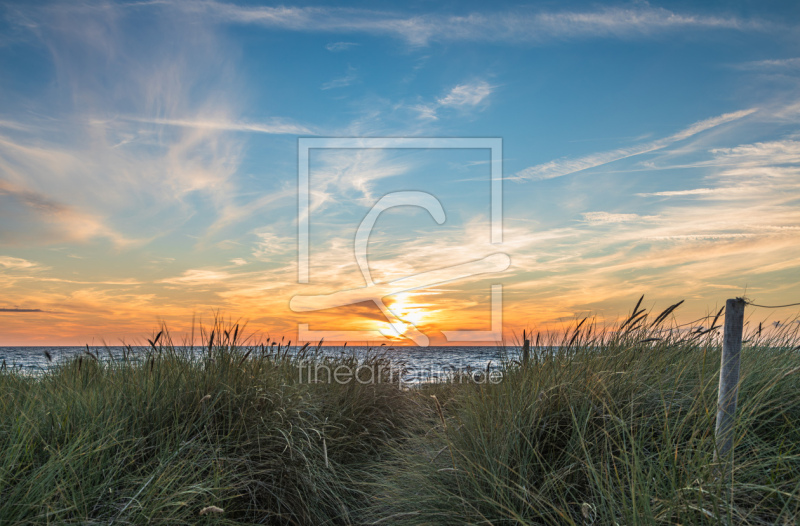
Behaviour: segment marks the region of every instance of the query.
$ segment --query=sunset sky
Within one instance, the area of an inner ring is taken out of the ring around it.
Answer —
[[[643,293],[645,306],[660,309],[685,298],[678,320],[693,320],[744,294],[760,303],[800,302],[800,3],[794,2],[540,2],[385,2],[261,4],[250,2],[160,0],[137,2],[0,3],[0,345],[78,345],[137,340],[165,321],[178,336],[189,331],[193,317],[208,323],[216,313],[247,321],[250,331],[296,340],[299,322],[315,330],[366,330],[386,333],[391,324],[373,302],[301,314],[289,308],[290,298],[364,287],[353,249],[356,228],[378,199],[389,192],[424,191],[441,201],[447,219],[440,225],[422,208],[395,208],[380,215],[369,242],[369,268],[374,282],[386,282],[503,253],[511,258],[509,269],[385,297],[386,306],[437,344],[445,344],[441,330],[490,330],[490,287],[502,284],[504,335],[551,327],[590,313],[609,321],[625,314]],[[298,139],[302,137],[470,137],[503,139],[503,243],[490,244],[490,155],[487,149],[316,149],[310,153],[309,284],[298,283]]]

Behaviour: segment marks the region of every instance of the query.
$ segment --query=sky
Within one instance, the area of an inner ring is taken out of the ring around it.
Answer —
[[[245,322],[253,336],[298,340],[298,324],[347,340],[343,331],[362,331],[368,343],[413,344],[419,332],[435,345],[448,343],[442,331],[492,330],[492,288],[501,289],[502,335],[509,342],[523,330],[553,330],[588,314],[607,324],[628,312],[642,294],[645,307],[660,310],[685,299],[675,321],[689,321],[718,310],[727,298],[745,295],[761,304],[800,302],[800,4],[793,2],[353,2],[276,3],[158,0],[134,2],[0,2],[0,345],[75,345],[140,341],[165,322],[176,338],[217,317]],[[308,283],[299,282],[299,150],[300,138],[498,138],[502,146],[502,243],[491,243],[493,157],[487,148],[316,148],[308,151]],[[393,293],[375,301],[315,309],[320,296],[448,268],[506,254],[508,265]],[[366,272],[354,249],[357,228],[382,197],[398,192],[425,192],[441,204],[442,222],[421,206],[395,206],[378,215],[368,240]],[[295,296],[313,309],[297,313]],[[760,319],[787,313],[751,313]]]

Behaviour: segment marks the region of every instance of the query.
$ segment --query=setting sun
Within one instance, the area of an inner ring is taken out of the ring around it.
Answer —
[[[426,304],[413,303],[413,296],[407,293],[395,295],[394,301],[389,304],[389,309],[393,311],[399,318],[405,322],[411,323],[418,327],[426,321],[430,322],[434,312],[429,310],[430,305]]]

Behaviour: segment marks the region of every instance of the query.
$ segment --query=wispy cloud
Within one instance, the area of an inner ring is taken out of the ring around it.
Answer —
[[[218,284],[235,276],[227,272],[216,270],[191,269],[186,271],[180,276],[161,280],[162,283],[172,284],[195,285],[205,285]]]
[[[656,216],[643,216],[631,213],[612,213],[601,211],[596,212],[590,212],[582,213],[585,222],[591,224],[627,223],[629,222],[650,221],[658,218]]]
[[[378,180],[401,175],[408,172],[415,164],[390,150],[376,149],[338,150],[334,149],[327,150],[321,149],[313,161],[319,163],[312,171],[311,176],[312,181],[311,204],[312,212],[345,199],[353,199],[360,203],[374,204],[374,184]]]
[[[7,256],[0,256],[0,266],[9,270],[40,270],[46,268],[39,264],[25,259]]]
[[[543,238],[536,246],[537,257],[524,261],[512,252],[512,259],[534,278],[520,282],[514,279],[513,290],[519,291],[517,301],[527,309],[540,301],[574,310],[582,304],[587,308],[612,303],[619,297],[631,295],[630,290],[652,291],[655,297],[685,296],[719,297],[719,291],[735,290],[739,293],[747,285],[761,284],[763,291],[784,291],[791,272],[800,267],[800,252],[796,240],[800,227],[800,211],[796,205],[800,192],[800,147],[792,139],[701,150],[693,149],[690,156],[706,158],[693,164],[693,178],[662,179],[659,183],[668,187],[703,180],[703,187],[637,193],[648,201],[628,200],[632,210],[647,210],[651,216],[632,213],[583,212],[583,219],[567,227],[553,228],[563,237],[550,240]],[[597,234],[596,226],[604,225],[602,236]],[[551,314],[542,313],[541,318],[554,319]]]
[[[727,163],[734,162],[742,166],[765,165],[775,165],[796,164],[800,158],[800,141],[788,139],[777,141],[763,142],[741,145],[730,148],[717,148],[710,150],[716,159]]]
[[[4,128],[12,130],[21,131],[31,131],[32,127],[21,123],[7,120],[0,120],[0,128]]]
[[[677,197],[688,196],[707,195],[715,193],[718,190],[710,188],[699,188],[695,189],[683,190],[642,193],[635,194],[640,197]]]
[[[253,7],[229,3],[209,1],[195,4],[175,3],[179,8],[189,11],[206,13],[219,20],[225,20],[232,23],[251,24],[297,31],[381,35],[402,39],[412,45],[423,46],[436,41],[476,41],[542,43],[571,39],[592,38],[645,38],[660,34],[684,30],[763,30],[771,26],[759,20],[676,12],[647,6],[631,8],[612,7],[589,10],[538,11],[524,8],[497,13],[478,13],[443,15],[436,14],[408,15],[392,12],[346,8],[308,7]]]
[[[323,84],[321,87],[322,90],[328,90],[330,89],[346,87],[354,83],[358,78],[356,71],[356,69],[349,65],[348,68],[347,73],[343,76],[332,80]]]
[[[360,45],[358,43],[348,42],[333,42],[329,43],[325,46],[328,51],[335,52],[339,52],[344,51]]]
[[[237,122],[224,119],[202,118],[185,119],[171,118],[152,118],[129,116],[124,120],[160,125],[193,128],[204,130],[244,132],[271,134],[307,135],[314,134],[312,130],[304,126],[279,119],[275,119],[267,123],[259,123]]]
[[[800,57],[792,57],[794,58],[776,59],[769,59],[757,61],[753,61],[736,64],[735,67],[739,69],[752,70],[768,70],[791,69],[800,69]]]
[[[465,107],[472,107],[476,106],[485,100],[493,91],[494,87],[485,81],[481,80],[472,83],[468,83],[455,86],[447,95],[437,100],[438,105],[444,107],[454,107],[458,108]]]
[[[635,201],[629,211],[584,211],[568,215],[560,225],[540,230],[519,219],[505,222],[503,251],[511,256],[512,268],[500,278],[506,283],[503,296],[537,322],[557,321],[583,310],[592,310],[630,300],[635,291],[652,291],[652,297],[662,300],[694,294],[713,299],[754,277],[776,272],[789,272],[800,265],[800,253],[795,243],[800,216],[795,203],[800,190],[796,172],[773,172],[774,168],[796,169],[800,162],[792,144],[777,140],[782,144],[755,143],[703,151],[710,163],[704,166],[703,188],[645,193],[641,196],[662,198],[646,203],[645,213]],[[311,257],[313,285],[293,285],[296,269],[291,259],[292,238],[266,231],[256,244],[259,259],[278,266],[264,273],[226,274],[224,281],[211,274],[182,284],[193,287],[217,285],[216,293],[225,304],[255,311],[286,309],[275,301],[267,308],[264,298],[282,298],[296,294],[322,293],[363,285],[363,279],[352,255],[352,237],[327,235],[314,246],[315,253],[325,257]],[[464,227],[436,229],[436,236],[375,234],[370,242],[370,267],[373,278],[380,283],[426,270],[469,261],[497,251],[486,239],[487,218],[477,216]],[[421,290],[413,301],[426,304],[425,312],[436,312],[436,326],[421,324],[424,330],[459,324],[484,325],[486,313],[485,277],[477,276],[444,289]],[[377,315],[365,307],[314,316],[315,328],[327,328],[326,322],[340,329],[365,329]],[[783,152],[776,167],[770,159],[775,152]],[[329,167],[353,167],[340,158],[341,164],[329,162]],[[298,314],[286,312],[285,319],[299,321]],[[668,199],[683,195],[689,199]]]
[[[228,42],[211,20],[195,16],[189,24],[186,11],[165,3],[141,4],[88,4],[51,6],[25,11],[36,43],[50,52],[55,79],[66,104],[53,108],[43,107],[38,111],[49,115],[43,132],[39,116],[21,112],[4,119],[0,139],[0,221],[14,226],[0,231],[4,243],[20,243],[32,240],[39,244],[110,239],[117,248],[126,248],[162,237],[181,227],[201,208],[210,219],[211,230],[239,220],[264,204],[263,194],[273,195],[274,187],[263,187],[261,197],[241,190],[240,167],[249,139],[243,134],[308,135],[317,133],[308,126],[280,118],[247,119],[248,103]],[[162,10],[152,20],[152,41],[142,41],[130,27],[133,10]],[[31,128],[39,132],[33,138],[27,133]]]
[[[0,213],[0,217],[9,213],[15,214],[15,221],[8,223],[15,228],[6,228],[0,235],[0,240],[8,244],[31,243],[44,243],[70,241],[84,241],[98,237],[110,239],[118,247],[129,246],[137,242],[117,232],[105,224],[102,217],[63,203],[40,192],[9,183],[0,179],[0,201],[5,209]],[[7,155],[5,159],[0,158],[0,175],[13,172],[6,159],[12,158],[24,162],[25,158],[3,146],[16,146],[0,138],[0,156]]]
[[[668,137],[649,142],[628,147],[604,152],[600,152],[577,158],[563,158],[527,168],[516,173],[511,179],[524,180],[544,180],[567,175],[631,157],[660,150],[678,142],[718,126],[741,119],[756,112],[757,108],[751,108],[718,116],[700,121]]]
[[[441,97],[437,98],[435,102],[426,104],[420,104],[412,107],[419,115],[421,119],[435,120],[438,119],[438,111],[442,108],[448,108],[462,110],[466,110],[475,108],[486,102],[488,98],[496,88],[484,80],[478,80],[457,85],[451,89]]]
[[[36,309],[14,308],[0,308],[0,312],[7,313],[31,313],[44,312],[40,309]]]
[[[289,252],[294,250],[296,239],[292,237],[279,235],[269,231],[261,231],[256,233],[258,240],[255,244],[252,253],[253,257],[260,261],[269,261],[283,257]]]

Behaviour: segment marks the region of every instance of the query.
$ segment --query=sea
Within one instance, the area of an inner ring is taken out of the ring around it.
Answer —
[[[498,370],[504,360],[516,359],[520,350],[515,347],[485,346],[431,346],[427,347],[405,346],[392,347],[324,346],[318,351],[326,356],[350,355],[363,356],[369,353],[380,353],[406,369],[402,380],[409,385],[439,380],[457,373],[479,374],[483,372]],[[0,347],[0,368],[4,362],[6,367],[13,368],[25,374],[36,375],[41,374],[54,365],[86,353],[87,347]],[[131,355],[128,348],[119,346],[89,346],[88,349],[101,360],[122,360],[126,354]],[[148,355],[149,347],[131,347],[134,359]],[[188,348],[178,348],[189,352],[200,353],[203,349],[195,347],[193,352]],[[291,347],[289,353],[296,352],[299,348]]]

